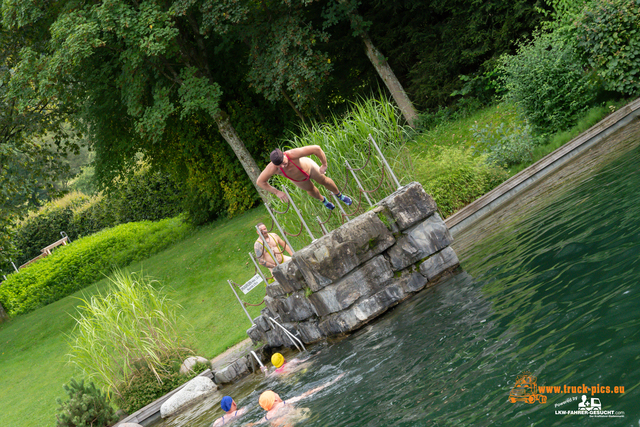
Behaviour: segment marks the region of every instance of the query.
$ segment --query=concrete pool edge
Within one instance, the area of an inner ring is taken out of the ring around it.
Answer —
[[[544,177],[566,165],[573,158],[585,152],[611,134],[622,128],[640,115],[640,97],[605,118],[561,147],[512,177],[497,187],[444,220],[454,238],[463,230],[471,226],[478,220],[486,216],[514,198]]]

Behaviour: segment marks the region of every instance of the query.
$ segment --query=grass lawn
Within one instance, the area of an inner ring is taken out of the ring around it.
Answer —
[[[161,282],[172,298],[182,306],[181,313],[184,318],[180,325],[199,355],[212,358],[246,337],[246,330],[250,324],[227,283],[227,278],[241,284],[254,275],[254,268],[248,257],[257,236],[253,226],[258,222],[271,223],[266,210],[260,207],[231,220],[223,220],[194,230],[191,235],[162,252],[142,262],[126,267],[131,271],[143,271]],[[80,302],[77,297],[92,295],[107,288],[107,281],[103,280],[74,295],[0,325],[0,427],[40,427],[54,424],[58,397],[65,398],[62,387],[73,376],[80,379],[82,375],[66,363],[68,348],[64,337],[73,331],[74,322],[71,318]],[[415,162],[419,164],[424,155],[443,146],[457,146],[472,147],[474,143],[471,128],[474,124],[515,120],[515,111],[499,104],[477,111],[465,118],[443,123],[420,135],[407,145]],[[514,167],[508,172],[512,175],[565,143],[611,112],[607,106],[588,111],[583,120],[572,130],[551,137],[548,143],[535,149],[531,163]],[[264,287],[259,287],[243,298],[252,303],[258,303],[264,294]],[[260,307],[248,307],[253,318],[259,313]],[[417,180],[424,183],[420,176],[416,176]]]
[[[132,271],[140,271],[159,279],[174,300],[182,306],[181,314],[184,318],[181,326],[185,331],[190,330],[190,339],[198,354],[210,359],[246,337],[246,329],[251,325],[227,283],[227,278],[241,284],[254,274],[254,269],[247,255],[257,237],[253,227],[258,220],[270,224],[266,210],[260,207],[234,219],[220,221],[195,230],[189,237],[166,250],[144,261],[127,267]],[[55,425],[56,398],[66,399],[62,386],[73,376],[80,379],[82,375],[67,363],[68,346],[64,337],[73,331],[74,321],[71,317],[79,303],[78,297],[89,296],[107,288],[107,280],[102,280],[78,293],[0,325],[0,427],[38,427]],[[259,286],[244,299],[253,303],[259,302],[264,294],[264,287]],[[261,307],[247,307],[253,318],[257,316]]]

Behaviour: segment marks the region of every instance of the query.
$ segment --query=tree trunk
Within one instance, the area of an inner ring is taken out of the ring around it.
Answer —
[[[0,305],[0,323],[2,323],[7,320],[9,319],[9,317],[1,304]]]
[[[225,140],[233,150],[260,196],[266,204],[268,201],[266,191],[256,185],[257,179],[261,172],[253,158],[231,124],[228,116],[224,111],[220,110],[213,117],[217,124],[220,133]]]
[[[417,113],[412,103],[386,60],[379,50],[375,47],[367,33],[362,32],[361,36],[365,45],[366,54],[369,59],[384,82],[401,111],[404,117],[410,126],[415,128],[415,121]]]

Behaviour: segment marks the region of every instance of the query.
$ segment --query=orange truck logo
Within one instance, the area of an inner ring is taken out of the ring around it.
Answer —
[[[520,401],[532,404],[536,402],[543,404],[547,402],[547,396],[538,393],[537,378],[529,372],[524,372],[517,376],[515,385],[511,390],[509,396],[509,401],[513,403]]]

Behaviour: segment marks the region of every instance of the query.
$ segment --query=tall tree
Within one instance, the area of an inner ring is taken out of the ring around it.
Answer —
[[[56,106],[51,98],[33,96],[33,88],[29,86],[19,86],[15,84],[13,70],[16,64],[19,50],[30,44],[35,51],[41,50],[46,42],[43,39],[43,27],[39,25],[26,25],[19,31],[13,31],[0,24],[0,265],[7,265],[16,255],[12,242],[12,229],[14,222],[22,216],[28,208],[38,203],[39,193],[54,193],[53,184],[64,169],[52,151],[37,141],[46,131],[54,131],[55,141],[62,146],[60,152],[64,153],[67,147],[63,146],[62,132],[59,125],[64,115]]]
[[[3,3],[4,15],[29,16],[41,8],[57,15],[51,27],[51,41],[48,54],[40,55],[28,48],[23,49],[16,73],[25,83],[33,85],[39,97],[53,97],[65,105],[74,105],[90,132],[104,131],[103,137],[116,132],[130,144],[128,149],[135,152],[135,142],[142,139],[161,144],[170,117],[184,118],[190,115],[203,113],[216,123],[218,131],[233,150],[253,184],[261,171],[229,120],[229,116],[220,106],[221,87],[214,77],[216,67],[224,66],[215,62],[216,43],[228,43],[215,35],[224,34],[229,25],[241,19],[247,11],[234,0],[212,2],[204,0],[178,0],[171,2],[148,0],[107,0],[100,2],[71,2],[61,8],[53,2],[38,6],[31,2]],[[106,113],[107,119],[91,117],[96,110]],[[114,130],[105,126],[108,121],[122,129]],[[15,18],[11,23],[18,28],[23,23]]]
[[[328,26],[334,24],[343,17],[347,17],[351,25],[353,31],[353,35],[360,38],[364,45],[366,55],[389,91],[409,125],[415,128],[415,121],[417,117],[417,113],[414,106],[384,55],[379,50],[374,44],[366,28],[372,23],[366,21],[358,11],[359,0],[330,0],[324,12],[326,20],[325,25]]]

